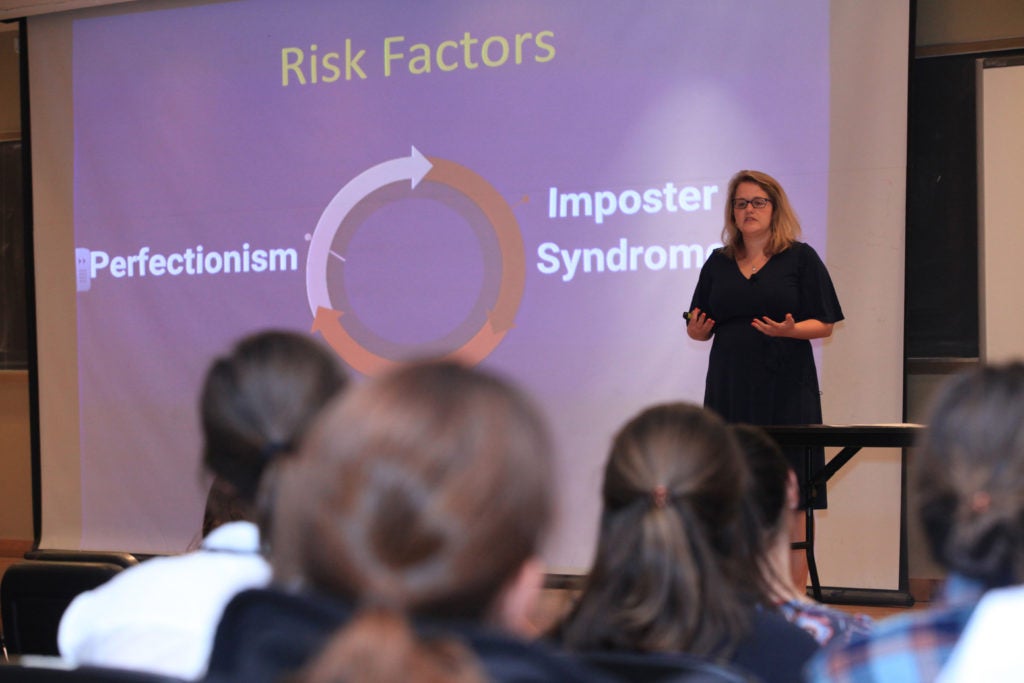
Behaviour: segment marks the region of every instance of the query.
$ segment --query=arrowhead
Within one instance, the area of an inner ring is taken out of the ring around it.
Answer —
[[[411,146],[410,165],[411,188],[414,190],[419,183],[433,167],[432,163],[413,146]]]
[[[514,316],[508,316],[500,313],[494,310],[489,310],[487,314],[488,319],[492,332],[499,334],[506,332],[514,327]]]
[[[312,332],[322,331],[325,327],[336,323],[344,313],[318,305],[311,331]]]

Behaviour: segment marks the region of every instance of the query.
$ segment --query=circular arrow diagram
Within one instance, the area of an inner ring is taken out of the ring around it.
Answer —
[[[395,365],[396,361],[375,352],[361,344],[346,330],[342,320],[346,312],[333,308],[327,285],[328,258],[337,232],[347,216],[359,202],[378,189],[396,182],[408,180],[412,190],[422,181],[434,182],[448,186],[465,196],[479,208],[494,232],[501,255],[501,279],[496,301],[488,310],[486,322],[463,345],[448,354],[448,358],[475,365],[490,354],[513,326],[525,285],[525,255],[519,227],[511,208],[500,194],[485,180],[469,168],[448,160],[425,157],[413,146],[410,156],[385,161],[362,172],[339,190],[321,215],[311,239],[307,258],[306,281],[308,302],[314,319],[312,331],[321,333],[329,345],[355,370],[365,375],[376,375]]]

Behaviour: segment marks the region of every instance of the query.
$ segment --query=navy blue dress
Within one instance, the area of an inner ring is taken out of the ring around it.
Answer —
[[[702,268],[690,307],[698,307],[715,321],[705,387],[704,404],[731,422],[759,425],[787,425],[818,424],[822,422],[819,384],[810,341],[766,336],[750,325],[753,319],[765,316],[781,322],[789,312],[797,322],[809,319],[832,323],[842,320],[843,314],[831,279],[823,263],[813,248],[804,243],[797,242],[772,258],[749,279],[742,274],[735,260],[724,255],[720,248],[714,251]],[[804,478],[803,449],[788,449],[787,453],[802,483]],[[824,466],[824,451],[813,453],[812,470]],[[824,507],[823,493],[814,506]]]

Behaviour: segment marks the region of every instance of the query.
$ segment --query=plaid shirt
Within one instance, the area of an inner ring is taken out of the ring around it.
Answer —
[[[848,643],[856,637],[870,632],[874,623],[871,618],[863,614],[854,614],[819,603],[800,600],[791,600],[775,605],[779,612],[790,622],[807,632],[821,645]]]
[[[983,593],[983,586],[961,576],[951,576],[946,583],[940,604],[933,608],[888,618],[877,622],[871,633],[854,638],[851,642],[841,647],[823,649],[809,663],[804,672],[808,683],[873,683],[878,682],[921,683],[934,681],[942,670]]]

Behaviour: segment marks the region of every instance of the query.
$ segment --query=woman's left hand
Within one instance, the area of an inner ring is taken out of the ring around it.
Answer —
[[[822,322],[816,319],[807,319],[796,323],[792,314],[787,314],[782,322],[776,322],[766,316],[752,321],[752,326],[758,331],[768,336],[775,337],[784,337],[796,339],[809,340],[829,337],[832,333],[834,324]]]
[[[765,316],[760,319],[755,318],[752,322],[752,326],[760,332],[768,336],[775,337],[792,337],[797,326],[792,314],[787,313],[783,321],[777,322]]]

